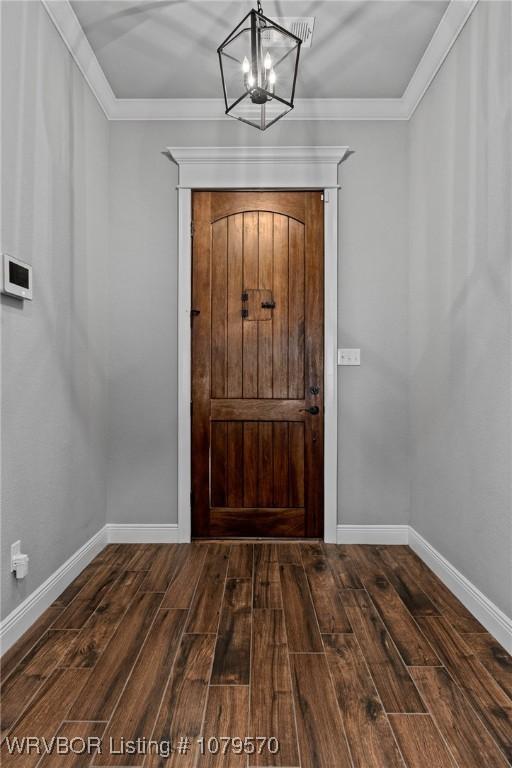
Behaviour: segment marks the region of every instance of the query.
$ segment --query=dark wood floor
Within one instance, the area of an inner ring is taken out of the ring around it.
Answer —
[[[110,545],[93,561],[2,660],[2,766],[61,768],[73,766],[280,766],[310,768],[404,768],[500,768],[512,761],[512,659],[407,546],[338,546],[313,543],[196,543],[189,545]],[[102,737],[103,753],[94,755],[9,754],[7,738],[29,736],[49,739],[56,734],[69,738]],[[199,735],[215,749],[215,737],[275,737],[280,750],[273,756],[274,742],[256,742],[256,755],[235,754],[241,742],[219,742],[226,755],[200,754]],[[140,754],[117,754],[130,740],[151,738],[178,748],[180,737],[192,740],[188,752],[164,757],[142,741]]]

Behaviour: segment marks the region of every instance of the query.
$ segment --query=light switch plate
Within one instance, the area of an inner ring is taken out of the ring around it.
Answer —
[[[360,349],[348,349],[338,349],[338,365],[360,365]]]

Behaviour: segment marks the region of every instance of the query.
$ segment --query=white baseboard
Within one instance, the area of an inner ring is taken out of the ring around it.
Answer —
[[[405,524],[398,524],[396,525],[337,525],[337,544],[408,544],[409,525]]]
[[[111,543],[177,543],[181,541],[177,524],[116,524],[108,523],[106,527],[108,534],[108,541]]]
[[[177,524],[140,525],[136,524],[107,524],[73,555],[0,623],[0,645],[3,654],[28,629],[71,582],[108,543],[176,543],[181,540]],[[419,534],[410,525],[338,525],[337,530],[337,544],[408,544],[481,623],[504,647],[507,651],[512,653],[512,619],[507,616],[474,585]]]
[[[408,543],[411,548],[441,580],[507,651],[512,654],[512,619],[507,616],[456,568],[413,528],[409,526],[409,539]]]
[[[94,535],[44,582],[10,613],[0,624],[0,644],[2,654],[21,637],[21,636],[42,614],[51,604],[108,543],[106,525]]]

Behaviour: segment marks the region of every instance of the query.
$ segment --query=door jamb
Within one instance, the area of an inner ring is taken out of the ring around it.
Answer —
[[[192,252],[191,241],[192,209],[192,189],[263,189],[267,190],[300,189],[317,189],[324,194],[324,473],[324,541],[336,543],[337,511],[337,320],[338,218],[338,166],[348,154],[348,147],[304,147],[250,148],[189,147],[185,148],[168,148],[167,153],[179,167],[178,204],[178,540],[185,543],[191,541],[191,421],[190,414],[191,392],[191,328],[190,323],[192,268]]]

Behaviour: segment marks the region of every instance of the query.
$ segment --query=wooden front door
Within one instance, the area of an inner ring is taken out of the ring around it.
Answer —
[[[200,192],[193,192],[192,359],[192,532],[199,537],[243,536],[294,537],[318,537],[323,535],[323,208],[321,192]]]

